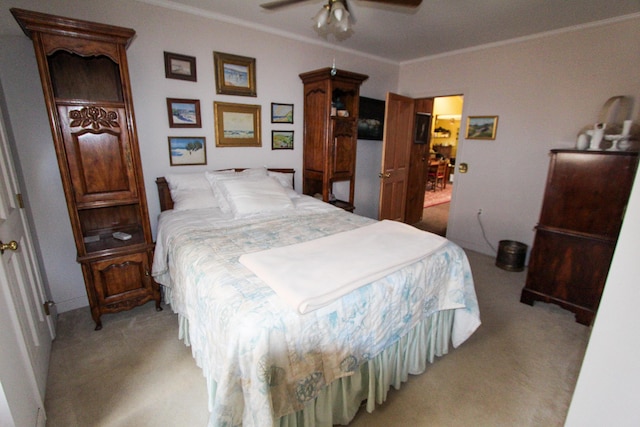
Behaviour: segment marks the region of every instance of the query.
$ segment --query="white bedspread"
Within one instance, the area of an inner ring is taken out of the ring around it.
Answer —
[[[242,255],[238,260],[266,283],[289,304],[303,314],[324,306],[358,288],[381,278],[394,271],[420,259],[438,249],[446,242],[444,238],[395,221],[384,220],[370,225],[302,243]]]
[[[241,255],[292,245],[367,226],[376,222],[303,196],[295,201],[296,208],[285,214],[235,220],[212,210],[163,212],[160,218],[153,269],[154,279],[165,286],[165,297],[179,315],[182,335],[206,377],[210,398],[210,426],[264,427],[273,425],[274,419],[304,409],[328,385],[337,379],[353,375],[359,367],[402,339],[421,321],[442,310],[454,310],[451,341],[456,347],[466,340],[481,323],[470,268],[463,250],[449,240],[432,253],[382,278],[360,287],[321,308],[303,315],[293,309],[264,282],[238,261]]]

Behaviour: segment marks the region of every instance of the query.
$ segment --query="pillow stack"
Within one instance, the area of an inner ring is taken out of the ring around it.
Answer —
[[[283,210],[294,209],[292,199],[301,196],[293,188],[293,174],[269,171],[265,168],[252,168],[237,172],[230,170],[181,174],[168,174],[165,178],[168,183],[175,210],[184,210],[214,208],[218,208],[224,213],[232,213],[235,217],[239,217]]]

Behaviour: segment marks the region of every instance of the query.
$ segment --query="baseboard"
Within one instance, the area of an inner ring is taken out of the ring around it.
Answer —
[[[56,308],[58,313],[61,313],[77,309],[78,308],[87,307],[89,304],[87,296],[83,296],[60,302],[56,302]]]

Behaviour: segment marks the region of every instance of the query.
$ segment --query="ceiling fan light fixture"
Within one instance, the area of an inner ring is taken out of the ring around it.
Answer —
[[[333,3],[332,8],[332,18],[339,22],[344,18],[345,10],[344,6],[341,1],[337,1]]]
[[[329,0],[316,15],[313,19],[317,30],[326,31],[347,32],[350,28],[350,14],[344,0]]]
[[[349,16],[349,12],[345,10],[343,15],[341,19],[336,22],[335,21],[335,25],[338,30],[343,32],[347,32],[350,28]]]
[[[327,4],[322,7],[322,8],[315,16],[313,19],[315,23],[315,25],[317,29],[321,29],[328,24],[329,19],[330,15],[330,6],[331,5]]]

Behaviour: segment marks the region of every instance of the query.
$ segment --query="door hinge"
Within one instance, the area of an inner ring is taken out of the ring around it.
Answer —
[[[48,300],[43,303],[43,308],[46,315],[49,316],[50,314],[50,307],[56,304],[55,303],[54,301]]]
[[[16,200],[19,206],[19,208],[24,209],[24,205],[23,198],[21,193],[17,193],[16,196]]]

